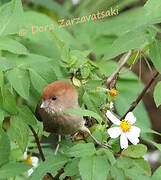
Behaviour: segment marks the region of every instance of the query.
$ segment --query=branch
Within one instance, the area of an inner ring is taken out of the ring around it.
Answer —
[[[113,73],[107,80],[105,84],[107,86],[111,85],[110,84],[119,73],[122,67],[125,65],[132,53],[132,50],[130,50],[124,59],[121,63]]]
[[[143,97],[148,89],[154,81],[159,74],[159,72],[156,72],[154,76],[152,77],[151,81],[147,84],[143,90],[139,95],[135,101],[134,101],[129,109],[123,116],[121,119],[121,120],[125,118],[125,117],[128,113],[129,112],[133,111],[137,105]]]
[[[37,134],[31,125],[29,125],[29,127],[33,134],[38,148],[42,161],[45,161],[45,157],[42,150],[39,139]]]

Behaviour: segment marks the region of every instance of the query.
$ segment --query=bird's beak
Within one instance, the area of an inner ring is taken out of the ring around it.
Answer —
[[[40,108],[47,108],[49,105],[49,101],[42,101]]]

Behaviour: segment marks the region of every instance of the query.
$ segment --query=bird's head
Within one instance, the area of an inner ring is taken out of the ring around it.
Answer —
[[[42,102],[40,108],[44,108],[45,110],[46,111],[50,113],[55,113],[60,112],[66,109],[73,109],[78,108],[78,95],[76,90],[73,85],[70,84],[66,82],[62,81],[56,81],[50,84],[46,87],[44,89],[42,93]]]

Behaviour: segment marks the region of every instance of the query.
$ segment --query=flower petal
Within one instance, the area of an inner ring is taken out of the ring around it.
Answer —
[[[120,143],[121,149],[127,149],[128,147],[128,140],[125,133],[122,133],[120,137]]]
[[[126,135],[130,142],[135,145],[139,143],[139,141],[138,137],[133,135],[133,134],[129,132],[127,133],[126,134]]]
[[[38,164],[39,159],[37,157],[33,156],[31,157],[32,163],[32,164],[35,168],[36,166],[37,168]]]
[[[108,110],[107,109],[106,116],[116,125],[120,125],[121,123],[121,121],[116,117]]]
[[[126,115],[125,120],[126,121],[130,122],[128,123],[132,125],[133,124],[136,122],[136,117],[132,114],[134,113],[130,112]]]
[[[115,138],[119,137],[122,131],[120,127],[111,127],[113,128],[109,128],[107,131],[111,138]]]
[[[28,170],[28,177],[29,175],[30,177],[33,172],[34,171],[32,167],[31,169]]]
[[[131,126],[131,128],[129,132],[126,133],[130,133],[134,135],[132,136],[139,137],[140,135],[140,128],[139,128],[135,126]]]

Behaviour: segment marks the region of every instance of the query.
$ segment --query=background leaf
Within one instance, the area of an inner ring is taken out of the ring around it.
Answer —
[[[0,168],[0,177],[3,178],[7,178],[15,176],[22,174],[31,168],[32,166],[27,164],[27,163],[11,162],[7,164],[6,164]]]
[[[0,166],[3,165],[3,164],[8,162],[9,161],[10,147],[10,143],[9,139],[5,133],[3,133],[5,132],[1,133],[0,140]]]
[[[154,99],[157,107],[159,107],[161,104],[161,82],[158,82],[156,86],[155,85],[154,94]]]
[[[107,176],[109,172],[109,165],[106,159],[100,156],[92,156],[88,157],[82,157],[84,158],[80,159],[79,168],[80,174],[83,180],[99,180],[97,179],[106,180],[107,178]]]
[[[13,69],[7,72],[7,77],[9,81],[13,87],[23,98],[28,99],[29,95],[30,82],[29,78],[28,73],[26,70],[18,69],[20,68],[16,68],[14,69]]]
[[[0,37],[0,50],[6,50],[16,54],[24,54],[24,55],[28,53],[26,48],[21,44],[19,42],[7,37]]]

